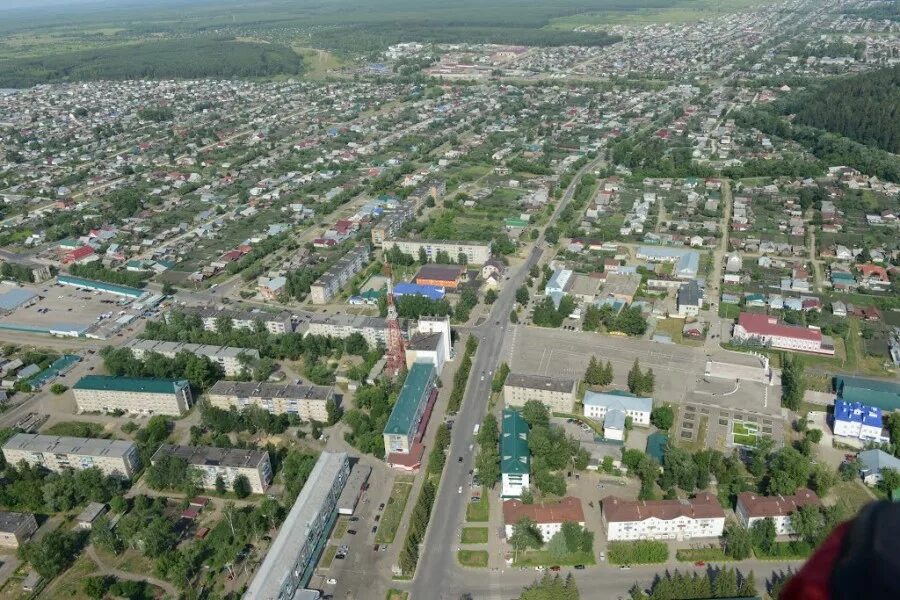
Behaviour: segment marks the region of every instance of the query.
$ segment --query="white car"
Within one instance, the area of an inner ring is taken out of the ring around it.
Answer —
[[[335,578],[328,578],[325,582],[329,585],[336,585],[337,581]]]
[[[458,491],[459,494],[461,494],[463,490],[463,487],[461,486],[459,486]]]

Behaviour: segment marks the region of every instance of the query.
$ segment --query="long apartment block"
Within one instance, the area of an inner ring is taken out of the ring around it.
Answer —
[[[327,404],[329,400],[336,400],[334,387],[328,386],[284,384],[261,382],[239,382],[222,380],[216,383],[208,390],[208,400],[211,405],[224,409],[234,407],[241,409],[251,406],[258,406],[272,413],[279,414],[285,413],[294,414],[305,420],[315,420],[326,423],[328,417]]]

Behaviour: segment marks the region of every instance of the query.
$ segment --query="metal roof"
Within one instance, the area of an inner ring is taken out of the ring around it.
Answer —
[[[627,392],[616,390],[608,392],[597,392],[589,390],[585,394],[583,401],[584,406],[592,406],[605,407],[609,410],[634,411],[648,412],[652,411],[652,398],[646,397],[639,397]]]
[[[27,290],[20,288],[14,288],[1,294],[0,295],[0,310],[13,310],[36,296],[36,294]]]
[[[425,402],[431,389],[434,377],[435,367],[432,363],[416,362],[410,369],[384,430],[385,434],[399,434],[408,435],[414,424],[414,418],[420,405]]]
[[[575,386],[575,381],[572,379],[527,374],[509,373],[505,382],[505,386],[546,390],[555,392],[568,393],[572,392]]]
[[[502,430],[500,443],[501,455],[501,473],[524,474],[530,472],[530,454],[527,440],[528,436],[528,425],[519,412],[511,409],[504,409],[502,415]]]
[[[3,445],[3,449],[20,450],[34,452],[61,454],[73,454],[85,456],[104,456],[123,457],[134,450],[135,445],[129,441],[61,436],[54,436],[35,434],[20,433],[13,436]]]
[[[155,462],[165,456],[174,456],[184,459],[189,465],[206,466],[219,466],[241,468],[255,468],[262,462],[268,458],[268,453],[263,450],[242,449],[234,448],[222,448],[210,446],[187,446],[162,444],[152,458],[150,462]]]
[[[140,378],[94,375],[83,376],[73,387],[73,389],[105,391],[111,391],[141,393],[170,394],[176,393],[189,385],[187,380],[156,378]]]

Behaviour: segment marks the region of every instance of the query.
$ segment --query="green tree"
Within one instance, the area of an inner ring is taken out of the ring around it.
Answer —
[[[78,549],[76,536],[69,532],[58,529],[48,533],[38,541],[31,541],[19,547],[18,554],[21,559],[30,563],[40,576],[46,579],[51,579],[67,568],[74,559],[77,554]]]
[[[806,389],[805,370],[803,361],[799,356],[782,353],[782,405],[790,410],[798,410],[802,402]]]
[[[217,474],[215,480],[214,484],[214,488],[218,494],[224,494],[227,490],[226,484],[221,474]]]
[[[516,302],[524,306],[526,305],[529,299],[529,293],[527,287],[523,285],[517,288],[515,296]]]
[[[333,425],[340,421],[344,413],[343,409],[341,408],[333,398],[329,398],[326,403],[326,408],[328,425]]]
[[[95,600],[101,600],[105,597],[115,580],[111,577],[100,575],[96,576],[92,576],[85,579],[82,585],[82,589],[87,596]]]
[[[671,406],[667,405],[662,405],[652,409],[650,420],[653,425],[659,429],[666,431],[670,429],[674,423],[675,414]]]
[[[246,475],[240,474],[235,477],[232,484],[233,490],[238,499],[242,499],[248,497],[252,492],[252,488]]]
[[[97,518],[92,525],[90,536],[90,542],[94,545],[112,554],[117,555],[122,552],[123,548],[122,542],[117,535],[111,528],[109,519],[104,515]]]
[[[807,505],[799,508],[790,514],[790,521],[794,534],[799,539],[814,544],[823,537],[823,531],[825,527],[825,519],[822,511],[818,506],[812,505]]]
[[[543,545],[542,536],[537,528],[537,524],[531,519],[527,517],[521,517],[513,526],[513,532],[510,537],[509,542],[513,548],[520,551],[530,548],[538,549]]]
[[[631,393],[637,394],[640,392],[642,381],[642,372],[639,364],[639,360],[636,358],[632,367],[627,374],[627,382],[628,388]]]
[[[52,394],[56,395],[60,395],[65,392],[68,388],[64,384],[60,383],[55,383],[50,386],[50,390]]]
[[[518,323],[518,316],[516,311],[515,310],[511,310],[509,315],[509,319],[511,323],[515,324]]]
[[[752,541],[749,532],[739,524],[735,522],[729,522],[726,526],[724,534],[725,548],[726,554],[736,560],[742,560],[747,558],[751,555],[752,547]]]
[[[773,518],[765,518],[755,522],[751,528],[751,539],[753,546],[761,549],[766,553],[771,552],[776,540],[777,533],[775,524]]]
[[[822,439],[823,435],[822,431],[818,429],[811,429],[806,432],[806,438],[810,440],[810,442],[814,444],[818,444]]]
[[[497,300],[498,296],[497,292],[493,289],[488,289],[485,293],[484,297],[484,301],[486,305],[491,305]]]

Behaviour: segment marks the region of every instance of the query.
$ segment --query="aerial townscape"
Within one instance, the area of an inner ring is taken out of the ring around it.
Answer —
[[[31,0],[0,0],[0,600],[640,600],[900,598],[895,566],[900,510],[900,5],[894,0],[416,0]]]

